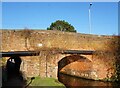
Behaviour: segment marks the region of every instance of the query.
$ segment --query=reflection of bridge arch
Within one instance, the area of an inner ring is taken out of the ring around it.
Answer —
[[[78,76],[82,76],[87,75],[85,74],[90,72],[88,71],[90,71],[92,67],[92,63],[91,59],[88,59],[87,57],[79,55],[70,55],[63,57],[58,63],[58,75],[59,77],[59,72],[65,73],[66,74]],[[83,75],[80,74],[81,72],[82,74]]]

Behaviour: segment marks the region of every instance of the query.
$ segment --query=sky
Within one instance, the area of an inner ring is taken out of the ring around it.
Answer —
[[[3,2],[2,5],[2,29],[23,29],[27,27],[27,28],[32,29],[42,29],[46,30],[50,25],[51,23],[56,21],[57,20],[64,20],[74,26],[78,33],[84,33],[89,34],[89,33],[93,34],[102,35],[109,35],[118,34],[118,2],[92,2],[91,11],[91,30],[90,32],[89,23],[89,15],[88,11],[90,2]]]

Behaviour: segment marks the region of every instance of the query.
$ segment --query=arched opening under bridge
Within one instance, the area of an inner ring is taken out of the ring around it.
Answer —
[[[76,55],[69,55],[71,56],[67,56],[61,59],[58,63],[58,79],[59,77],[59,73],[62,73],[67,74],[73,76],[81,77],[85,78],[89,78],[89,75],[92,71],[92,65],[93,65],[92,61],[85,57],[86,56]]]

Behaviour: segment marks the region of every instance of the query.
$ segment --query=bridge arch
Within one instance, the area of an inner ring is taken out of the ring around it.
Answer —
[[[68,55],[64,57],[58,61],[58,77],[60,72],[61,73],[62,73],[74,76],[83,77],[84,77],[88,78],[90,71],[91,73],[92,64],[93,64],[91,60],[91,59],[88,58],[84,56],[80,55]]]

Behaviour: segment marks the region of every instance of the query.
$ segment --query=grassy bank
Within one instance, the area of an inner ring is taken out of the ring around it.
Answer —
[[[46,86],[50,87],[51,86],[55,86],[65,88],[65,86],[56,79],[54,78],[45,78],[35,77],[35,79],[33,79],[33,80],[29,86]],[[27,84],[29,84],[31,80],[32,79],[28,78]]]

